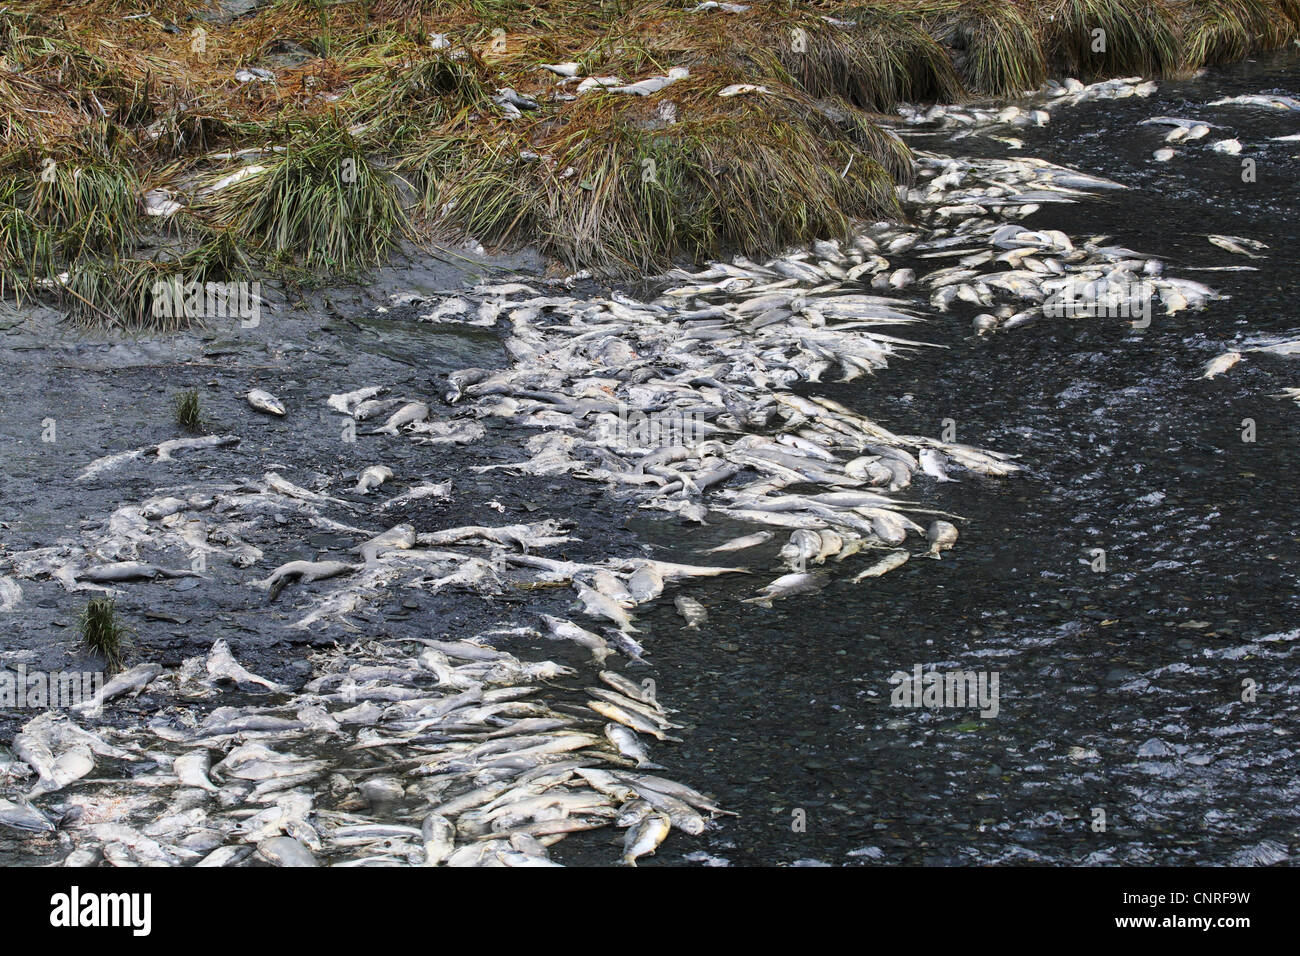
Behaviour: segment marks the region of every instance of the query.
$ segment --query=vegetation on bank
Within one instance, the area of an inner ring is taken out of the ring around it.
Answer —
[[[922,0],[870,3],[751,1],[743,12],[691,0],[540,0],[273,0],[232,21],[206,0],[162,0],[147,7],[125,0],[29,0],[0,6],[0,296],[54,298],[84,324],[171,329],[185,322],[151,308],[155,283],[177,273],[197,282],[245,278],[252,267],[300,279],[354,274],[381,261],[402,238],[534,245],[565,268],[627,275],[736,250],[754,256],[818,237],[845,235],[855,219],[897,215],[895,184],[911,175],[908,149],[877,122],[903,101],[946,102],[1027,92],[1051,76],[1177,75],[1281,45],[1300,35],[1300,0]],[[675,82],[650,95],[576,89],[583,77],[617,77],[624,84],[671,75]]]
[[[94,598],[89,601],[82,613],[79,624],[82,648],[101,657],[105,661],[108,672],[112,674],[122,670],[126,643],[132,635],[130,628],[122,620],[111,598]]]

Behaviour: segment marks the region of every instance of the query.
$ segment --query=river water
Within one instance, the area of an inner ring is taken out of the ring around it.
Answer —
[[[937,484],[921,476],[913,489],[926,505],[963,516],[961,541],[939,561],[917,561],[860,585],[843,576],[822,592],[761,607],[739,603],[755,582],[728,577],[684,588],[712,611],[702,631],[685,630],[668,597],[638,613],[650,668],[660,698],[679,710],[683,742],[654,751],[675,778],[709,792],[735,813],[696,839],[675,834],[646,865],[1282,862],[1295,858],[1300,842],[1295,743],[1300,666],[1293,480],[1300,407],[1267,396],[1300,383],[1300,370],[1283,358],[1252,354],[1223,377],[1200,380],[1202,364],[1227,349],[1298,335],[1295,241],[1300,212],[1298,145],[1268,139],[1300,132],[1300,113],[1207,104],[1218,97],[1267,91],[1297,96],[1298,58],[1290,52],[1161,86],[1153,97],[1093,102],[1055,111],[1049,126],[1016,130],[1023,152],[1127,186],[1072,205],[1045,206],[1024,224],[1081,237],[1103,234],[1227,295],[1204,310],[1155,315],[1141,331],[1118,319],[1052,319],[978,338],[965,304],[910,331],[934,345],[854,383],[798,386],[862,410],[895,433],[934,435],[950,424],[958,441],[1020,455],[1020,476]],[[451,369],[507,361],[491,332],[416,326],[370,313],[284,326],[282,333],[193,336],[155,356],[147,344],[23,344],[49,360],[35,364],[10,351],[13,382],[1,425],[14,464],[4,497],[6,551],[46,546],[122,503],[155,494],[161,481],[142,471],[84,488],[69,477],[97,455],[171,437],[165,403],[177,387],[199,386],[214,417],[233,421],[251,384],[269,388],[291,405],[319,407],[322,394],[381,380],[417,391]],[[501,513],[573,518],[581,538],[564,556],[589,561],[651,545],[662,560],[699,561],[695,549],[753,529],[713,519],[703,530],[630,508],[583,482],[472,474],[465,464],[519,459],[491,435],[483,447],[423,449],[392,442],[382,458],[396,471],[455,481],[456,503],[424,505],[403,516],[420,527],[502,523]],[[289,683],[307,677],[306,649],[350,637],[286,631],[290,611],[261,607],[235,575],[217,575],[201,588],[139,583],[119,603],[135,614],[166,612],[139,637],[150,658],[171,667],[225,636],[250,669]],[[241,473],[291,466],[324,479],[374,462],[336,436],[336,421],[324,414],[306,428],[269,420],[241,430]],[[488,602],[459,593],[407,592],[354,618],[389,635],[468,634],[500,617]],[[999,713],[890,707],[891,675],[916,667],[997,672]],[[75,609],[56,590],[31,587],[21,626],[8,616],[8,644],[34,666],[64,666]],[[1159,114],[1217,124],[1210,137],[1164,164],[1150,158],[1166,128],[1137,124]],[[921,133],[912,145],[958,156],[1016,156],[987,137]],[[553,854],[564,863],[610,863],[611,834],[599,830],[567,839]],[[283,561],[354,542],[290,524]],[[1205,234],[1242,236],[1267,243],[1266,258],[1249,261],[1208,244]],[[1209,151],[1208,142],[1236,136],[1256,163],[1255,182],[1242,182],[1241,158]],[[3,831],[0,858],[29,861],[52,854]],[[229,480],[230,469],[196,457],[185,480]],[[120,707],[122,723],[164,704],[148,693]],[[61,423],[58,443],[34,440],[46,418]],[[1189,272],[1190,268],[1248,264],[1258,272]],[[562,614],[567,602],[541,596],[531,604]],[[777,540],[746,563],[775,562]],[[30,715],[5,714],[6,739]],[[891,265],[937,268],[902,256]],[[579,664],[549,643],[545,655]]]
[[[1300,380],[1300,369],[1287,359],[1261,356],[1210,382],[1198,379],[1203,363],[1234,346],[1298,335],[1300,184],[1297,145],[1267,140],[1300,131],[1296,113],[1203,104],[1247,92],[1297,93],[1297,57],[1289,53],[1162,85],[1152,98],[1107,101],[1056,111],[1048,128],[1019,131],[1025,153],[1114,180],[1129,189],[1038,212],[1026,224],[1079,236],[1100,234],[1179,268],[1243,264],[1205,241],[1213,233],[1255,238],[1272,246],[1257,272],[1183,272],[1231,296],[1200,311],[1155,316],[1144,331],[1121,319],[1052,319],[977,340],[970,335],[971,307],[926,326],[924,338],[951,349],[927,352],[829,394],[902,433],[934,434],[951,418],[959,440],[1023,455],[1029,474],[991,488],[976,479],[940,485],[926,501],[971,519],[939,571],[912,563],[868,585],[840,584],[821,595],[727,615],[717,636],[657,648],[664,695],[688,702],[698,727],[683,746],[681,763],[745,814],[712,836],[710,853],[739,865],[803,861],[932,864],[1015,862],[1166,864],[1293,861],[1300,836],[1296,742],[1300,661],[1294,480],[1300,419],[1294,404],[1266,396]],[[919,665],[999,671],[1002,709],[994,720],[966,711],[902,711],[890,707],[890,675]],[[1257,182],[1242,182],[1240,158],[1202,150],[1161,164],[1150,159],[1167,127],[1136,125],[1160,114],[1220,123],[1208,139],[1238,138],[1257,162]],[[1254,703],[1240,700],[1246,678],[1259,686]],[[1243,441],[1243,419],[1255,420],[1255,441]],[[933,146],[955,153],[978,137]],[[1105,549],[1105,571],[1094,571],[1094,548]],[[740,650],[719,654],[721,640]]]

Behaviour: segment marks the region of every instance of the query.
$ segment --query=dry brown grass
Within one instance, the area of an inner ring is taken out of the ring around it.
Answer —
[[[685,2],[613,0],[372,0],[368,3],[279,0],[227,25],[198,18],[211,6],[196,0],[163,0],[145,9],[127,0],[21,0],[0,8],[0,174],[18,175],[17,185],[0,191],[1,238],[0,289],[32,286],[18,250],[46,249],[40,230],[67,211],[46,204],[41,218],[34,178],[46,158],[80,166],[129,165],[142,188],[171,187],[186,201],[200,237],[227,223],[278,262],[346,265],[375,259],[413,218],[429,231],[496,242],[532,242],[568,265],[622,272],[659,268],[674,258],[716,255],[730,247],[754,254],[848,228],[852,218],[893,212],[892,183],[911,175],[908,151],[874,121],[904,100],[939,101],[1017,93],[1062,70],[1094,77],[1138,72],[1173,73],[1275,47],[1296,35],[1300,0],[905,0],[879,3],[753,2],[748,13],[690,12]],[[292,175],[278,159],[263,179],[196,202],[198,185],[238,169],[242,162],[213,155],[258,146],[283,146],[310,129],[335,130]],[[618,75],[628,82],[685,66],[691,77],[645,99],[594,93],[573,99],[540,64],[576,61],[587,75]],[[362,150],[373,195],[345,197],[328,177],[334,157]],[[124,222],[119,196],[100,196],[115,212],[110,236],[92,235],[99,258],[129,251],[105,239],[158,230],[157,222]],[[511,120],[490,98],[505,86],[537,99],[540,107]],[[296,188],[326,207],[332,233],[312,229],[306,203],[285,198]],[[761,84],[768,92],[722,100],[716,92],[733,83]],[[1094,56],[1085,43],[1094,24],[1108,29],[1108,54]],[[239,83],[236,70],[272,70],[276,81]],[[97,209],[94,190],[68,193]],[[654,180],[643,179],[644,160],[655,163]],[[406,196],[409,209],[393,211],[395,195]],[[441,33],[450,46],[435,50],[430,40]]]

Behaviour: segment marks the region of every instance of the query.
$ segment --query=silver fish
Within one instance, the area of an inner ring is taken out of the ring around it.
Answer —
[[[686,628],[698,630],[700,625],[708,621],[708,613],[703,604],[688,596],[680,595],[674,598],[674,605],[677,610],[686,621]]]
[[[253,408],[277,416],[285,416],[286,410],[282,402],[270,393],[261,389],[252,389],[246,394],[246,399]]]

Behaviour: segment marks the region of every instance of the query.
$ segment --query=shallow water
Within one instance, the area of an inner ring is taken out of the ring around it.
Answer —
[[[1017,130],[1026,154],[1113,179],[1130,189],[1040,211],[1025,224],[1085,236],[1101,232],[1231,296],[1199,312],[1160,315],[1142,332],[1117,319],[1052,319],[978,339],[969,332],[974,309],[959,305],[910,333],[936,345],[856,383],[800,386],[846,403],[898,433],[935,434],[952,418],[958,441],[1020,454],[1028,473],[998,482],[965,473],[958,484],[918,479],[910,497],[965,517],[956,549],[857,586],[843,574],[824,592],[762,608],[737,603],[757,582],[735,578],[682,589],[711,608],[702,632],[683,629],[668,594],[639,613],[651,668],[620,668],[656,680],[660,698],[681,710],[684,743],[651,748],[673,778],[708,791],[737,813],[698,839],[675,834],[647,864],[1103,862],[1275,862],[1297,853],[1296,688],[1300,686],[1292,477],[1300,408],[1266,395],[1300,383],[1300,369],[1283,359],[1255,355],[1213,382],[1197,379],[1204,361],[1237,344],[1300,331],[1291,293],[1296,286],[1297,145],[1266,139],[1300,131],[1298,114],[1202,105],[1221,96],[1270,90],[1296,95],[1297,58],[1286,55],[1162,87],[1154,97],[1061,108],[1044,130]],[[664,559],[696,560],[692,550],[753,529],[713,519],[703,530],[632,509],[583,482],[471,474],[466,465],[524,457],[509,444],[532,434],[503,428],[464,449],[340,442],[322,395],[380,381],[423,393],[446,370],[505,361],[491,332],[423,326],[374,314],[321,322],[308,315],[251,335],[213,339],[162,361],[145,346],[69,348],[44,372],[24,365],[10,394],[0,430],[14,450],[4,499],[5,551],[41,546],[161,487],[296,466],[291,478],[348,475],[380,460],[399,473],[455,482],[454,502],[422,505],[402,515],[422,528],[570,515],[583,542],[563,550],[574,561],[634,553],[642,542],[662,546]],[[348,634],[288,632],[291,609],[268,609],[241,583],[249,575],[220,572],[202,589],[169,582],[130,585],[120,604],[135,616],[161,608],[184,623],[142,629],[141,648],[169,667],[225,636],[250,669],[289,682],[306,676],[303,643],[327,644]],[[165,403],[176,388],[198,386],[213,417],[244,437],[240,447],[74,486],[69,476],[98,455],[172,437]],[[564,612],[565,594],[506,606],[466,594],[409,590],[352,617],[369,633],[466,636],[516,610]],[[890,708],[890,675],[920,665],[999,672],[1000,713],[984,720],[972,708],[931,712]],[[9,617],[6,647],[31,650],[46,667],[65,666],[75,608],[57,588],[25,585],[29,600],[20,624]],[[1164,130],[1137,122],[1163,113],[1226,126],[1165,165],[1150,160]],[[290,523],[272,564],[337,549],[343,541]],[[270,389],[314,424],[249,416],[240,397],[253,384]],[[554,854],[565,863],[609,863],[612,833],[600,831],[567,839]],[[937,135],[912,142],[951,155],[1016,155],[994,141]],[[1206,243],[1204,233],[1238,234],[1270,244],[1267,260],[1243,260]],[[1209,152],[1208,143],[1235,134],[1258,162],[1258,182],[1242,184],[1240,158]],[[32,848],[0,831],[0,858],[32,860]],[[120,706],[123,722],[160,704],[148,696]],[[1187,266],[1258,265],[1260,272],[1187,272]],[[61,423],[52,446],[34,439],[46,417]],[[745,563],[774,566],[779,537]],[[1240,700],[1245,678],[1259,685],[1257,701]],[[1106,571],[1091,570],[1092,548],[1105,549]],[[1256,421],[1256,441],[1240,440],[1244,418]],[[549,642],[537,653],[578,665]],[[890,259],[921,271],[944,263]],[[579,700],[577,678],[556,692]],[[1105,810],[1106,831],[1094,832],[1095,809]]]
[[[1100,102],[1056,111],[1048,128],[1011,133],[1025,140],[1024,152],[1132,187],[1075,205],[1047,206],[1025,223],[1082,237],[1100,232],[1232,297],[1202,311],[1153,316],[1150,328],[1136,332],[1125,319],[1052,319],[976,341],[966,324],[979,309],[960,305],[919,335],[952,351],[925,350],[865,381],[824,391],[900,433],[938,434],[943,418],[955,420],[957,440],[1023,455],[1030,474],[996,484],[975,478],[927,489],[927,502],[967,517],[959,544],[936,568],[918,560],[865,586],[839,581],[821,595],[721,613],[718,640],[687,637],[656,646],[664,696],[689,706],[698,727],[682,748],[681,772],[706,780],[743,816],[712,835],[710,853],[739,865],[817,861],[939,864],[1007,862],[1250,863],[1261,843],[1260,863],[1294,857],[1300,840],[1295,740],[1300,662],[1294,481],[1300,409],[1265,396],[1300,380],[1300,367],[1282,358],[1254,356],[1213,382],[1199,380],[1202,363],[1241,342],[1297,334],[1298,146],[1265,139],[1300,131],[1297,114],[1200,104],[1249,91],[1297,92],[1295,55],[1226,68],[1191,82],[1164,84],[1152,98]],[[888,677],[919,664],[1000,672],[1001,712],[985,721],[973,709],[927,712],[892,709]],[[1183,116],[1226,126],[1168,164],[1150,161],[1164,129],[1134,124],[1153,115]],[[1209,245],[1206,233],[1246,236],[1269,243],[1268,259],[1248,262]],[[1240,158],[1208,152],[1208,142],[1235,135],[1258,162],[1258,182],[1242,184]],[[935,138],[920,143],[955,154],[1015,155],[996,143]],[[1260,272],[1189,272],[1185,266],[1256,264]],[[1240,701],[1247,677],[1260,686],[1256,703]],[[1106,572],[1092,571],[1093,548],[1105,549]],[[1107,832],[1093,832],[1094,808],[1105,809]],[[1245,418],[1256,421],[1256,442],[1241,441]],[[792,830],[796,808],[806,811],[806,832]],[[1072,746],[1097,753],[1071,760]]]

